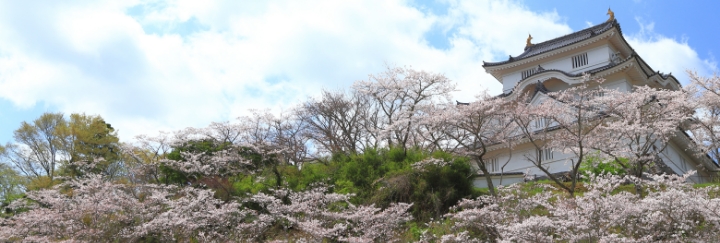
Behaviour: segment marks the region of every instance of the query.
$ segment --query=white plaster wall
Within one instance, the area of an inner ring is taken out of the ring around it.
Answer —
[[[599,85],[601,86],[608,89],[613,89],[626,93],[631,91],[631,85],[624,79],[620,79],[618,80],[606,80],[603,84]]]
[[[542,64],[539,64],[546,69],[555,69],[562,70],[569,73],[575,74],[580,73],[605,65],[609,63],[609,53],[610,49],[608,45],[605,45],[588,50],[579,50],[561,58]],[[584,53],[584,52],[588,52],[588,64],[584,66],[574,69],[572,67],[572,63],[571,58],[574,56]]]
[[[567,72],[571,70],[572,68],[571,62],[570,60],[570,56],[566,56],[552,61],[541,64],[540,65],[545,69],[554,69],[561,70]]]
[[[679,148],[674,144],[670,143],[663,152],[660,156],[667,166],[668,166],[677,174],[682,175],[688,171],[693,170],[697,171],[699,169],[690,161],[692,161],[691,157],[686,154],[683,150]],[[701,183],[710,181],[710,179],[701,177],[697,173],[688,179],[694,183]]]
[[[535,158],[535,149],[531,149],[526,147],[526,148],[515,149],[511,155],[504,153],[495,157],[498,159],[499,167],[501,167],[507,162],[502,172],[530,172],[530,174],[544,175],[544,173],[526,158],[528,157]],[[564,154],[558,151],[553,151],[553,159],[543,162],[543,165],[547,166],[551,173],[561,172],[570,170],[571,166],[569,160],[570,159],[574,158],[574,155]],[[491,171],[498,174],[501,171]]]
[[[517,183],[524,182],[524,176],[522,175],[506,175],[502,176],[502,183],[500,183],[500,176],[492,176],[492,181],[494,186],[503,185],[509,185]],[[473,185],[475,187],[482,188],[486,188],[488,187],[487,182],[485,177],[481,176],[474,178]]]
[[[610,55],[613,51],[608,44],[588,50],[581,50],[560,58],[548,62],[538,63],[545,69],[555,69],[564,71],[573,74],[581,73],[592,69],[606,65],[609,63]],[[528,69],[524,69],[519,71],[507,74],[502,76],[503,92],[509,92],[522,78],[521,72]],[[579,68],[573,69],[571,57],[585,52],[588,52],[588,64]],[[538,66],[536,65],[530,68],[535,68]]]
[[[502,77],[503,88],[503,92],[506,93],[510,91],[521,79],[521,73],[519,72],[515,72],[506,75]]]

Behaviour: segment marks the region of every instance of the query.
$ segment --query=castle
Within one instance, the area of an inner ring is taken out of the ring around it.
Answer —
[[[589,73],[591,77],[604,78],[603,87],[629,93],[630,98],[634,86],[648,86],[659,89],[680,90],[682,86],[674,76],[655,71],[637,54],[624,38],[620,27],[612,11],[608,10],[609,19],[602,23],[576,32],[540,43],[532,43],[532,37],[528,36],[524,52],[516,56],[510,56],[507,60],[496,62],[484,62],[483,68],[503,85],[503,98],[515,98],[519,95],[530,94],[534,101],[536,97],[544,93],[562,90],[581,83],[583,73]],[[519,144],[511,149],[497,149],[489,151],[487,157],[491,160],[486,164],[494,185],[507,185],[523,181],[525,176],[542,176],[546,175],[527,159],[527,154],[541,155],[543,163],[551,173],[560,173],[571,170],[566,162],[574,156],[550,150],[537,151],[536,147],[526,144]],[[688,179],[695,183],[709,182],[720,169],[717,164],[690,151],[689,146],[693,143],[687,135],[678,129],[678,135],[671,140],[656,163],[656,167],[663,173],[681,175],[688,171],[697,170],[696,174]],[[475,187],[487,187],[486,179],[481,175],[475,179]]]

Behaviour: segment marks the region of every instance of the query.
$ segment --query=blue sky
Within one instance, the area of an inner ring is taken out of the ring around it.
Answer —
[[[12,133],[22,121],[31,121],[44,112],[84,113],[102,116],[117,129],[122,140],[130,143],[135,135],[177,130],[187,127],[203,127],[214,121],[222,121],[249,114],[248,109],[269,109],[276,112],[288,111],[300,102],[319,93],[321,89],[343,89],[384,69],[385,64],[408,66],[444,74],[458,83],[459,91],[454,94],[457,100],[470,100],[482,89],[499,94],[501,85],[481,69],[482,61],[497,61],[522,52],[527,34],[532,34],[537,43],[605,21],[607,8],[612,8],[621,24],[624,36],[640,55],[655,69],[675,74],[681,81],[688,80],[683,70],[690,69],[707,76],[717,71],[717,62],[720,15],[713,12],[720,8],[720,2],[714,1],[484,1],[192,1],[134,0],[109,2],[91,1],[0,1],[0,143],[12,141]]]

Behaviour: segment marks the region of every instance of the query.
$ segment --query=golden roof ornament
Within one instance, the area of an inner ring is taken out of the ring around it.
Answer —
[[[531,43],[532,37],[529,33],[527,40],[526,41],[526,48],[532,46],[533,44]]]
[[[614,20],[615,19],[614,14],[614,13],[609,7],[608,10],[607,15],[609,15],[609,19],[605,22],[609,22]]]

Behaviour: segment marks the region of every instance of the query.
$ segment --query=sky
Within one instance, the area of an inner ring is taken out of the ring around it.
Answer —
[[[150,0],[101,1],[91,0],[63,1],[24,1],[0,0],[0,144],[13,141],[12,133],[24,121],[32,121],[45,112],[82,113],[101,116],[117,130],[121,141],[131,142],[136,135],[178,130],[188,127],[206,127],[210,122],[232,120],[254,109],[287,112],[300,103],[319,94],[322,89],[335,90],[348,89],[354,82],[385,70],[387,66],[403,66],[443,74],[459,85],[453,97],[461,101],[470,101],[484,89],[495,95],[501,92],[501,84],[482,69],[482,61],[500,61],[522,53],[527,35],[532,33],[535,44],[607,21],[607,7],[612,8],[629,43],[653,69],[672,73],[684,84],[688,80],[685,70],[693,70],[706,77],[718,71],[716,56],[720,53],[719,1],[665,1],[655,0],[613,1],[606,0],[544,1],[365,0],[361,1],[230,1]]]

